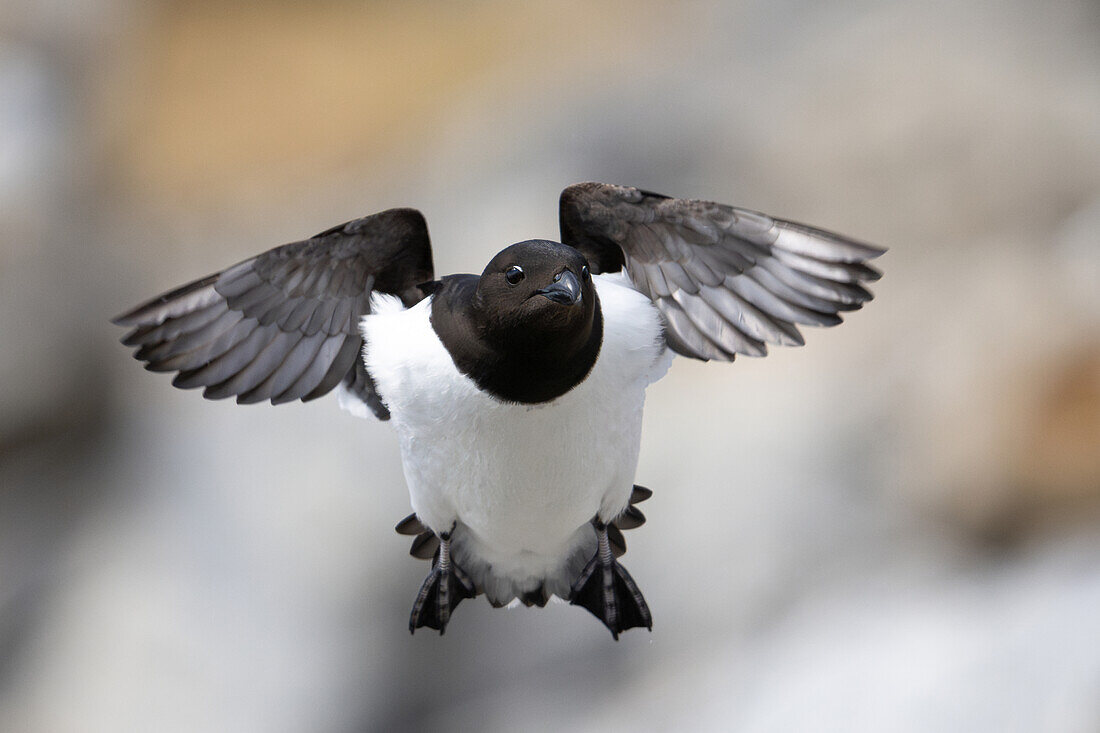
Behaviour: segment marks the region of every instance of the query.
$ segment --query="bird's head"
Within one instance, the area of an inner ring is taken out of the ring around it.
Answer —
[[[598,303],[587,262],[581,253],[566,245],[544,240],[530,240],[506,247],[492,259],[480,276],[475,298],[486,336],[514,346],[526,346],[540,352],[547,351],[571,352],[590,338]]]

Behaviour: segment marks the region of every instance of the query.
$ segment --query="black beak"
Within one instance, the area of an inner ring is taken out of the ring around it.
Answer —
[[[568,305],[573,305],[581,299],[581,285],[576,275],[566,269],[559,273],[551,285],[536,292],[557,303]]]

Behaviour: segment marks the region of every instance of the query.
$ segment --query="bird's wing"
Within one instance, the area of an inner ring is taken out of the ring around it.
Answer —
[[[577,183],[561,193],[559,217],[563,243],[582,251],[594,273],[624,271],[636,289],[652,299],[665,318],[667,343],[677,353],[699,359],[733,360],[735,354],[765,356],[767,343],[799,346],[804,342],[796,324],[831,326],[841,322],[840,311],[855,310],[873,297],[860,283],[878,279],[881,274],[864,263],[886,251],[808,226],[717,203],[671,198],[629,187],[596,183]]]
[[[235,396],[238,403],[308,401],[326,394],[342,381],[383,420],[388,416],[359,357],[362,345],[358,322],[368,311],[372,291],[397,295],[409,306],[424,297],[416,285],[434,278],[427,226],[421,213],[412,209],[393,209],[343,224],[303,241],[284,245],[164,294],[114,319],[115,324],[134,328],[123,339],[123,344],[139,347],[134,355],[151,371],[178,372],[172,384],[182,388],[204,387],[204,398],[219,399]]]

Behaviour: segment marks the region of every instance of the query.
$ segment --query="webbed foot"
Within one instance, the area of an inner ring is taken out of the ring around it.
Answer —
[[[414,633],[417,628],[426,627],[439,630],[441,636],[444,633],[452,612],[463,599],[475,597],[476,593],[475,587],[464,571],[452,562],[450,555],[450,533],[439,533],[439,548],[435,556],[431,570],[421,586],[411,613],[409,625],[410,633]]]
[[[570,604],[584,607],[603,622],[617,641],[620,633],[630,628],[643,627],[652,630],[652,618],[645,600],[629,573],[615,558],[608,536],[608,525],[594,519],[597,535],[597,550],[595,555],[588,563],[571,589]]]

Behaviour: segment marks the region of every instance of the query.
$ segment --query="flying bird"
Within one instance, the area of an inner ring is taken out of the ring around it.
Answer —
[[[803,345],[798,325],[832,326],[873,297],[862,284],[881,276],[865,262],[885,251],[817,228],[713,202],[673,198],[626,186],[583,182],[566,188],[559,199],[560,242],[534,239],[507,246],[478,274],[434,275],[427,225],[417,209],[393,209],[342,224],[303,241],[286,244],[160,296],[114,319],[131,330],[122,340],[152,372],[176,372],[173,386],[204,389],[206,399],[236,398],[238,403],[310,401],[336,389],[342,406],[361,416],[390,421],[397,433],[413,513],[397,525],[397,532],[414,536],[412,554],[432,562],[414,603],[408,627],[444,630],[460,601],[482,594],[496,607],[515,602],[542,607],[553,596],[588,609],[615,637],[630,627],[652,628],[652,616],[641,591],[618,559],[626,551],[622,532],[646,521],[636,506],[652,492],[634,484],[646,386],[664,376],[675,354],[699,360],[732,361],[736,355],[765,356],[767,344]]]

